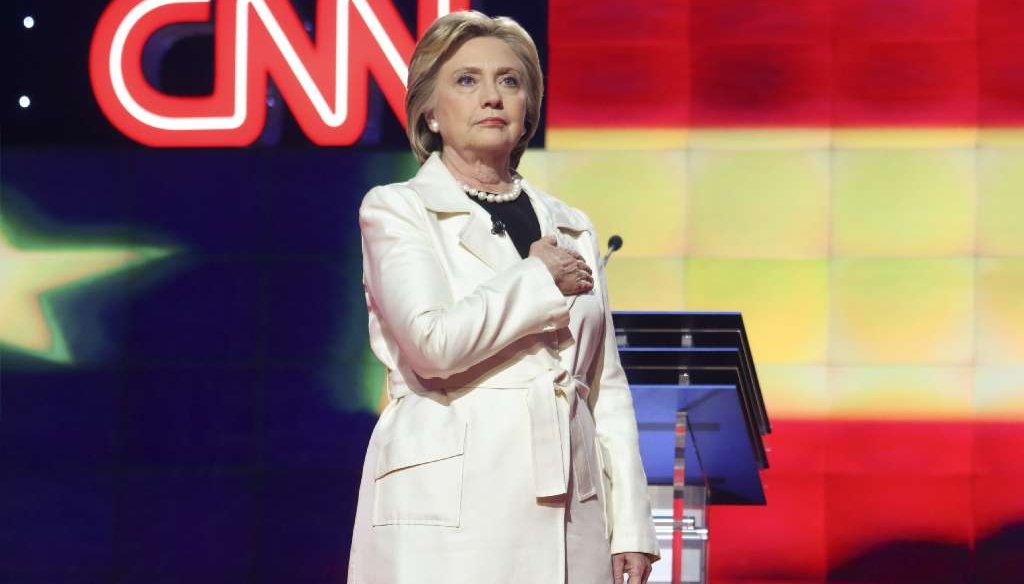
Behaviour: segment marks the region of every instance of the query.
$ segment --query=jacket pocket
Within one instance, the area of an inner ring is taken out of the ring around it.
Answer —
[[[458,527],[460,523],[464,455],[467,425],[461,423],[422,434],[397,436],[381,447],[374,476],[375,486],[373,525],[410,524]]]

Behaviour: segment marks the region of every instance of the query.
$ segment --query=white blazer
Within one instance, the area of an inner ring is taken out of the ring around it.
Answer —
[[[587,216],[524,182],[524,190],[538,214],[542,235],[555,235],[560,245],[575,248],[596,274],[593,293],[565,298],[540,259],[519,257],[509,237],[494,235],[488,213],[465,195],[435,152],[410,181],[373,188],[360,207],[364,278],[371,348],[387,369],[391,401],[381,415],[370,440],[363,470],[349,566],[349,583],[500,582],[556,583],[564,580],[564,509],[539,498],[565,494],[569,477],[569,438],[573,431],[561,405],[569,397],[583,399],[595,418],[597,438],[573,464],[576,489],[570,496],[590,497],[600,490],[612,553],[632,551],[658,555],[630,392],[618,357],[595,230]]]

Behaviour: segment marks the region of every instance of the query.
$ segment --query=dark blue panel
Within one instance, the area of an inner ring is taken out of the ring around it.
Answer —
[[[271,333],[264,324],[265,302],[261,289],[265,276],[265,268],[256,262],[239,259],[219,259],[196,257],[180,257],[164,260],[177,271],[174,278],[168,278],[144,296],[133,298],[125,307],[131,318],[130,329],[126,339],[125,355],[128,362],[198,362],[241,361],[257,359],[262,355],[266,339]]]
[[[262,441],[260,416],[263,405],[263,383],[261,370],[217,367],[181,367],[167,366],[128,370],[125,374],[125,389],[121,404],[120,439],[122,464],[131,467],[208,465],[225,466],[251,466],[260,462]]]
[[[198,582],[247,583],[254,581],[254,567],[259,533],[263,528],[260,477],[254,473],[212,474],[160,470],[129,475],[119,481],[116,499],[117,519],[115,527],[115,562],[121,584],[146,584]]]
[[[0,476],[0,581],[15,583],[62,583],[113,582],[113,557],[114,491],[111,477],[105,474],[78,472],[61,475]]]
[[[350,361],[358,358],[365,352],[368,342],[366,309],[361,280],[361,267],[357,258],[328,260],[275,262],[268,272],[268,325],[273,334],[268,340],[268,353],[275,362],[304,363]]]
[[[80,239],[92,235],[107,241],[128,241],[135,232],[129,218],[134,191],[119,187],[136,182],[136,165],[125,162],[137,156],[122,152],[116,154],[79,149],[75,150],[14,151],[5,150],[3,175],[4,189],[3,201],[6,219],[15,219],[19,226],[58,240]]]
[[[268,583],[332,584],[345,581],[352,528],[354,521],[359,479],[358,472],[351,470],[327,471],[292,471],[268,475],[266,486],[267,499],[266,524],[273,527],[264,531],[260,554],[260,572]]]
[[[0,374],[1,402],[0,419],[0,466],[7,470],[32,469],[78,468],[88,472],[97,467],[108,467],[114,464],[117,420],[117,399],[122,387],[122,372],[115,370],[94,371],[29,363],[29,357],[17,359],[4,353]]]
[[[269,466],[361,469],[366,446],[376,418],[373,413],[349,411],[361,384],[360,367],[340,365],[332,368],[320,367],[280,366],[270,369],[267,374],[266,425],[268,451],[267,460]]]
[[[127,269],[115,270],[87,283],[51,292],[46,296],[55,317],[56,327],[63,336],[72,363],[76,366],[118,366],[123,362],[127,339],[130,333],[131,301],[143,298],[173,277],[173,260],[157,259]]]
[[[736,386],[691,385],[685,386],[632,385],[631,390],[641,436],[641,451],[648,480],[653,484],[671,484],[673,479],[675,419],[677,411],[686,411],[690,428],[686,454],[687,482],[699,484],[701,478],[693,473],[700,468],[705,474],[710,487],[711,502],[718,504],[764,504],[765,500],[754,449],[740,403],[740,397]]]
[[[261,178],[268,169],[242,152],[224,152],[208,151],[198,155],[191,151],[159,150],[140,155],[130,162],[138,165],[139,178],[132,183],[134,227],[150,241],[170,244],[190,250],[211,253],[248,253],[259,248],[266,237],[267,215],[263,199]]]
[[[266,161],[274,171],[265,175],[263,188],[267,194],[267,204],[271,218],[265,250],[277,254],[288,254],[360,256],[357,211],[363,196],[372,185],[366,164],[379,164],[387,182],[395,180],[395,168],[399,163],[398,157],[332,150],[297,154],[276,154],[274,159]]]

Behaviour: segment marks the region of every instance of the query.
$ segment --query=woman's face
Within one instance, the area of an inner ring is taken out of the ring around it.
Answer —
[[[482,156],[508,156],[524,132],[527,93],[524,84],[525,74],[522,63],[508,45],[502,39],[491,37],[476,37],[464,43],[440,69],[435,92],[435,107],[427,116],[428,121],[436,120],[445,148],[454,148],[465,158],[467,154]]]

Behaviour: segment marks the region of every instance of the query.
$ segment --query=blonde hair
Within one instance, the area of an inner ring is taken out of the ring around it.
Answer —
[[[504,40],[520,60],[524,68],[524,85],[526,92],[525,132],[511,152],[511,169],[516,168],[528,144],[538,129],[543,91],[543,75],[536,47],[532,39],[522,26],[508,17],[489,17],[477,11],[459,11],[441,17],[431,25],[417,44],[410,63],[406,98],[407,132],[411,147],[418,160],[423,163],[432,152],[441,150],[443,145],[440,135],[429,130],[425,114],[433,105],[437,77],[441,67],[465,42],[477,37],[492,37]]]

